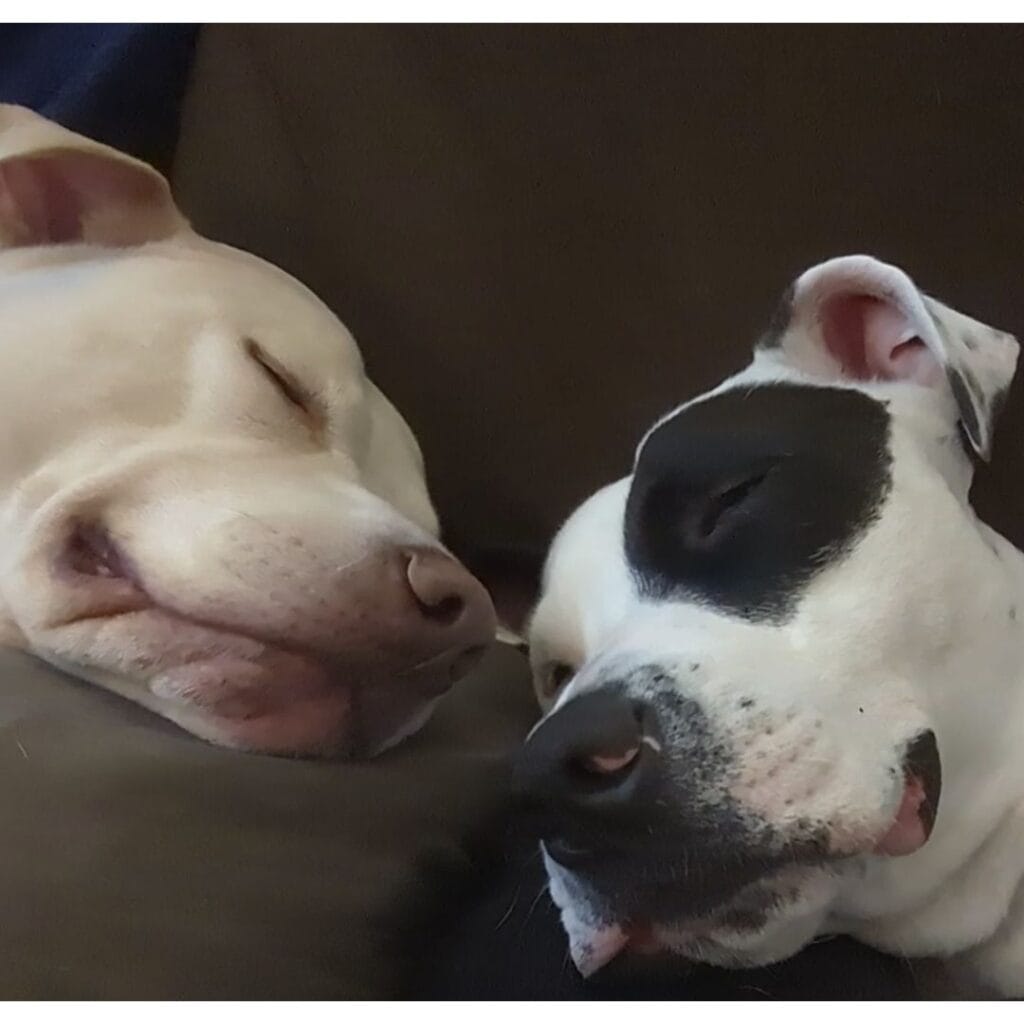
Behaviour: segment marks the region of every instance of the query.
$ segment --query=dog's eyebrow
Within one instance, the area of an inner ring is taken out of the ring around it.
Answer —
[[[244,350],[247,356],[257,364],[271,380],[283,397],[305,417],[312,431],[319,437],[326,427],[327,417],[322,404],[315,394],[300,381],[276,359],[269,355],[263,347],[253,338],[245,338],[243,344]]]

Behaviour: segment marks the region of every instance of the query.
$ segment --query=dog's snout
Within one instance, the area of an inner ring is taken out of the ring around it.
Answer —
[[[603,846],[620,834],[616,828],[636,816],[644,817],[651,788],[660,774],[660,742],[656,736],[650,707],[617,693],[602,691],[583,695],[568,702],[535,729],[517,758],[513,777],[516,797],[554,858],[562,860],[594,852],[595,844]]]

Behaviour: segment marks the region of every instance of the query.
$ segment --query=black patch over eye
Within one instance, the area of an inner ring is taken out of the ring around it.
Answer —
[[[258,343],[251,339],[245,339],[245,352],[263,371],[284,398],[310,419],[315,418],[309,397],[304,390],[267,356]]]
[[[857,390],[780,383],[726,392],[692,404],[666,419],[649,435],[638,454],[625,512],[623,547],[640,595],[656,599],[695,599],[750,619],[780,622],[791,613],[804,587],[824,566],[840,558],[875,517],[890,488],[889,417],[884,405]]]

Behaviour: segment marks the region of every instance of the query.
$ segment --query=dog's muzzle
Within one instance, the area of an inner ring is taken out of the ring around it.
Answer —
[[[616,691],[598,691],[571,700],[537,727],[518,756],[514,773],[515,795],[526,824],[542,842],[549,858],[588,881],[596,891],[609,894],[617,912],[648,914],[655,904],[663,911],[695,916],[712,910],[764,873],[771,850],[769,825],[751,821],[742,809],[723,796],[728,754],[715,743],[706,720],[693,701],[685,739],[674,733],[670,743],[662,724],[663,714],[653,702],[637,700]],[[795,847],[786,854],[791,859],[800,855]]]
[[[933,733],[925,730],[908,745],[904,759],[902,796],[891,794],[895,806],[890,826],[860,836],[852,846],[837,843],[829,822],[806,820],[784,827],[752,811],[728,792],[736,761],[729,743],[718,736],[696,702],[671,692],[636,700],[623,689],[607,688],[572,698],[537,726],[518,755],[513,775],[515,796],[526,826],[540,840],[564,913],[588,915],[587,935],[622,937],[656,923],[756,932],[785,901],[798,897],[795,886],[779,879],[804,876],[830,862],[867,852],[895,856],[912,853],[926,841],[934,823],[941,777],[937,745]]]

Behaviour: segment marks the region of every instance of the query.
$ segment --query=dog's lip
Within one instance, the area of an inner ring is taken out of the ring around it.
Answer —
[[[487,649],[487,644],[477,644],[464,648],[452,647],[395,673],[396,678],[404,678],[414,675],[433,675],[436,683],[432,690],[442,687],[437,694],[446,692],[452,683],[463,676],[482,659]]]
[[[406,736],[408,722],[423,717],[452,686],[453,677],[464,664],[463,658],[436,658],[407,670],[416,676],[414,684],[399,672],[383,673],[380,666],[355,666],[317,653],[185,615],[134,590],[127,601],[121,601],[116,610],[79,616],[73,622],[87,622],[144,616],[170,624],[179,635],[196,632],[196,650],[208,645],[211,634],[220,637],[226,646],[236,645],[234,653],[185,658],[157,668],[144,684],[153,696],[169,705],[158,710],[175,720],[183,713],[198,717],[186,729],[229,746],[283,756],[363,757],[363,749],[380,750],[395,742],[391,733],[364,735],[365,724],[360,721],[362,693],[388,682],[404,684],[405,693],[395,696],[399,704],[405,699],[405,711],[395,714],[396,730]],[[275,734],[297,716],[320,720],[324,728],[312,728],[313,737],[280,743]],[[167,686],[168,672],[187,676],[210,670],[224,678],[222,684],[206,687],[186,679],[185,684]],[[466,657],[479,658],[483,651],[471,650]]]
[[[192,614],[153,594],[137,564],[104,528],[91,526],[83,544],[74,552],[78,560],[58,556],[53,567],[70,605],[67,614],[47,628],[99,627],[119,619],[126,629],[172,631],[174,653],[154,657],[139,681],[160,704],[152,709],[184,725],[189,731],[229,746],[295,756],[362,756],[362,750],[381,750],[410,732],[409,723],[423,723],[439,698],[483,656],[486,646],[453,647],[409,664],[369,651],[335,654]],[[278,743],[278,735],[290,732],[295,739]],[[363,704],[371,708],[368,721],[363,721]]]
[[[252,656],[242,653],[229,655],[217,654],[169,665],[156,675],[150,687],[156,695],[189,704],[213,718],[227,722],[242,722],[268,718],[298,704],[337,698],[353,688],[332,682],[328,665],[313,658],[268,648],[265,652]],[[209,686],[209,696],[201,683],[197,686],[194,677],[207,673],[216,681],[225,680],[222,684]],[[273,679],[287,673],[288,683],[286,688],[273,685]],[[187,686],[166,682],[176,676],[184,677]],[[233,635],[221,630],[221,635],[227,638]]]
[[[133,585],[139,585],[135,568],[121,546],[113,538],[108,528],[100,522],[89,519],[74,519],[71,524],[56,562],[58,570],[73,577],[107,580],[124,580]]]
[[[934,827],[941,790],[941,762],[936,739],[932,730],[924,730],[907,745],[902,768],[903,784],[894,813],[886,830],[875,842],[871,852],[879,855],[895,857],[911,855],[926,844]]]
[[[556,903],[560,910],[572,960],[584,978],[592,975],[625,951],[645,955],[668,951],[684,956],[696,946],[719,943],[724,935],[737,935],[759,932],[757,924],[746,926],[735,919],[736,911],[752,912],[762,907],[768,918],[786,910],[798,893],[790,884],[775,884],[780,880],[769,876],[750,885],[739,895],[727,898],[709,910],[691,915],[661,916],[656,909],[617,913],[599,900],[604,907],[601,921],[595,922],[584,901],[571,897],[564,903]]]
[[[915,852],[928,840],[921,812],[922,807],[926,799],[923,786],[920,780],[912,776],[906,779],[897,811],[892,823],[882,837],[874,846],[872,852],[882,855],[895,857],[908,855]]]
[[[299,646],[244,631],[233,625],[229,626],[184,611],[163,600],[157,599],[148,588],[136,563],[105,528],[90,524],[74,523],[69,544],[57,558],[55,564],[58,576],[81,595],[83,607],[67,615],[50,627],[66,627],[97,620],[108,620],[139,613],[153,613],[183,626],[197,628],[232,637],[301,656],[315,658],[316,654]],[[87,537],[88,556],[96,556],[99,565],[111,571],[80,571],[68,553],[77,539]]]
[[[570,956],[584,978],[591,976],[627,950],[632,953],[646,956],[687,946],[692,943],[713,941],[712,936],[718,929],[714,918],[697,918],[666,923],[639,917],[618,922],[607,922],[569,931]]]

